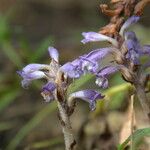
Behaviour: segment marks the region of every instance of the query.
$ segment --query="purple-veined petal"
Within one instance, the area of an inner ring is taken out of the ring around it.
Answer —
[[[113,49],[111,47],[105,48],[97,49],[92,51],[86,55],[78,57],[82,60],[82,68],[85,69],[86,69],[91,72],[96,72],[99,67],[99,62],[110,53]]]
[[[79,69],[79,66],[75,66],[70,62],[69,62],[65,64],[60,68],[61,71],[65,73],[65,74],[71,78],[79,78],[83,73],[83,72],[80,67]]]
[[[42,91],[41,94],[46,102],[51,102],[49,101],[54,100],[54,93],[53,93],[56,88],[56,87],[55,83],[51,82],[49,82],[42,87]]]
[[[135,24],[137,22],[139,22],[137,21],[141,18],[138,16],[133,16],[128,19],[126,21],[121,28],[119,33],[122,37],[124,35],[124,31],[130,26],[133,24]]]
[[[85,37],[84,38],[81,42],[84,44],[88,43],[89,42],[105,41],[109,41],[111,43],[116,46],[118,45],[118,42],[114,39],[105,35],[99,33],[93,32],[84,32],[81,34]]]
[[[106,77],[112,74],[117,72],[119,68],[116,66],[107,66],[105,67],[100,70],[99,71],[97,74],[97,76],[105,76]]]
[[[84,100],[89,103],[90,108],[91,110],[95,110],[96,106],[96,101],[100,99],[103,99],[104,97],[105,96],[101,95],[102,94],[94,90],[81,90],[83,91],[79,91],[71,94],[69,97],[74,98],[80,98]]]
[[[58,50],[53,47],[49,47],[48,49],[50,57],[53,59],[57,62],[59,61],[59,55]]]
[[[48,69],[49,67],[49,65],[41,64],[30,64],[26,66],[22,69],[23,72],[28,73],[40,70],[44,69]]]

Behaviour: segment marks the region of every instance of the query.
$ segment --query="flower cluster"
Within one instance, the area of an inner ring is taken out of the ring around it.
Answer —
[[[49,47],[48,49],[50,57],[51,57],[51,61],[49,65],[43,64],[30,64],[25,67],[20,71],[17,71],[17,72],[23,79],[21,83],[24,88],[28,88],[28,87],[33,80],[40,79],[46,79],[47,82],[46,83],[42,88],[42,90],[41,94],[47,103],[48,102],[49,102],[55,99],[56,99],[56,95],[58,87],[60,87],[63,89],[67,88],[67,84],[66,83],[62,81],[61,84],[57,81],[60,74],[61,73],[63,73],[63,69],[61,68],[66,68],[67,70],[67,64],[66,64],[62,66],[59,65],[59,55],[58,51],[54,48],[53,47]],[[94,110],[96,105],[95,105],[97,100],[100,99],[104,98],[104,96],[100,93],[94,90],[82,90],[84,91],[80,91],[70,94],[69,98],[71,99],[77,97],[82,99],[89,103],[91,110]],[[69,69],[68,71],[64,72],[65,74],[69,74],[69,70],[75,70],[75,71],[79,73],[75,75],[73,74],[71,77],[71,78],[78,77],[83,73],[77,71],[77,68],[70,68],[69,66],[68,70]],[[66,75],[63,75],[64,78],[66,78]],[[74,62],[76,62],[75,60]]]
[[[84,43],[102,41],[108,41],[112,46],[105,48],[100,48],[78,57],[78,58],[71,62],[68,62],[60,67],[59,62],[59,56],[58,52],[55,48],[51,47],[48,49],[50,57],[52,58],[50,65],[40,64],[30,64],[24,67],[22,71],[18,71],[18,74],[23,77],[22,84],[23,87],[28,87],[32,80],[44,78],[48,81],[43,87],[42,90],[42,95],[46,101],[50,101],[55,99],[56,91],[58,86],[57,79],[60,72],[64,73],[64,77],[75,78],[79,78],[83,75],[88,73],[92,74],[96,76],[96,80],[95,82],[99,87],[104,88],[108,88],[108,77],[118,71],[120,71],[125,79],[130,82],[134,77],[134,72],[133,67],[141,65],[140,57],[146,54],[150,55],[150,45],[141,46],[134,32],[126,32],[126,29],[131,25],[135,23],[139,20],[139,16],[132,16],[123,24],[121,29],[119,33],[120,43],[116,39],[99,33],[93,32],[85,32],[81,34],[85,37],[81,42]],[[91,110],[95,109],[96,100],[101,99],[104,97],[98,92],[94,90],[82,90],[84,91],[79,91],[71,94],[70,97],[77,97],[89,102]],[[115,63],[110,62],[109,65],[102,66],[101,62],[107,55],[112,55]],[[67,85],[62,84],[61,87],[63,88]],[[144,66],[148,67],[150,63],[146,63],[148,64]]]

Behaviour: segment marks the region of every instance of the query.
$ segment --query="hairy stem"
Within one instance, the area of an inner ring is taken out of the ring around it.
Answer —
[[[140,102],[145,114],[148,116],[150,122],[150,102],[147,97],[143,86],[139,84],[134,84],[136,91],[137,96]]]
[[[76,142],[73,135],[71,124],[70,119],[64,106],[58,101],[56,102],[58,102],[58,106],[60,118],[62,129],[64,136],[64,138],[66,150],[74,150],[75,148]]]

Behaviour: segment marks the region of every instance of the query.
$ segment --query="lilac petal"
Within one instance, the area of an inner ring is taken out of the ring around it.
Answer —
[[[145,45],[143,46],[141,52],[142,50],[142,54],[150,55],[150,45]]]
[[[28,89],[29,85],[30,85],[32,80],[27,79],[23,79],[21,82],[21,84],[24,89]]]
[[[44,64],[30,64],[26,66],[22,69],[23,72],[28,73],[40,70],[44,69],[48,69],[49,66]]]
[[[131,60],[133,63],[137,65],[141,63],[140,62],[139,58],[142,53],[141,51],[141,47],[139,42],[137,38],[136,37],[135,33],[133,32],[126,32],[125,35],[125,43],[124,41],[125,46],[128,50],[127,55],[126,53],[126,58]]]
[[[51,82],[49,82],[42,87],[42,91],[47,90],[45,91],[53,92],[56,88],[56,87],[55,83]]]
[[[80,58],[82,61],[82,67],[83,69],[87,69],[89,71],[96,72],[99,67],[99,62],[110,53],[113,49],[110,47],[106,48],[97,49],[92,51],[86,55],[82,56],[80,56]]]
[[[48,49],[50,57],[56,61],[57,63],[59,60],[59,55],[58,50],[52,47],[49,47]]]
[[[75,98],[80,98],[84,100],[89,103],[90,108],[92,111],[95,110],[96,106],[96,102],[98,99],[102,99],[105,97],[101,95],[102,94],[94,90],[82,90],[84,91],[79,91],[71,94],[70,97]]]
[[[119,68],[116,66],[107,66],[105,67],[100,70],[99,71],[97,74],[98,78],[100,76],[105,76],[106,77],[112,74],[117,72]]]
[[[56,86],[53,82],[49,82],[42,87],[42,91],[41,94],[46,102],[51,102],[49,101],[54,100],[54,93],[53,93],[56,88]]]
[[[46,76],[44,72],[40,71],[36,71],[29,73],[27,73],[23,71],[18,71],[18,74],[25,79],[29,80],[33,80],[37,79],[46,78]]]
[[[122,37],[124,35],[124,31],[130,26],[133,24],[135,24],[137,22],[139,22],[137,21],[141,18],[138,16],[133,16],[128,19],[126,21],[121,28],[119,33]]]
[[[82,69],[77,66],[75,66],[71,63],[69,62],[65,64],[60,68],[61,71],[65,73],[65,74],[71,78],[79,78],[83,73],[83,71],[81,70]]]
[[[83,32],[82,34],[84,37],[85,38],[81,41],[84,45],[85,44],[89,42],[105,41],[109,41],[110,42],[114,45],[117,46],[118,44],[118,42],[114,39],[105,35],[99,33],[93,32]]]

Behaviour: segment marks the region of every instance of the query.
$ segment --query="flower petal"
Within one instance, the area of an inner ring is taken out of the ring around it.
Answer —
[[[108,79],[104,77],[98,77],[95,82],[98,86],[104,89],[108,88]]]
[[[80,67],[79,69],[79,66],[75,66],[70,62],[69,62],[65,64],[60,68],[61,71],[65,73],[65,74],[71,78],[79,78],[83,73],[83,72]]]
[[[96,102],[98,99],[102,99],[105,97],[101,95],[102,94],[94,90],[82,90],[84,91],[79,91],[71,94],[69,97],[74,98],[80,98],[84,100],[89,103],[89,104],[91,110],[95,110],[96,106]]]
[[[119,67],[115,66],[107,66],[105,67],[100,70],[98,70],[100,71],[96,74],[97,78],[95,83],[100,87],[104,88],[104,89],[108,87],[108,81],[107,77],[112,74],[118,71],[119,69]]]
[[[53,47],[49,47],[48,49],[50,57],[53,59],[57,62],[59,61],[59,55],[58,50]]]
[[[46,76],[44,72],[42,71],[36,71],[29,73],[23,72],[25,71],[18,71],[18,74],[24,78],[24,79],[33,80],[37,79],[46,78]]]
[[[51,102],[49,101],[54,100],[54,90],[56,89],[56,85],[52,82],[49,82],[43,86],[41,94],[46,102]]]
[[[105,35],[99,33],[93,32],[83,32],[82,34],[84,37],[85,38],[81,41],[84,45],[85,44],[89,42],[105,41],[109,41],[110,42],[114,45],[117,46],[118,44],[118,42],[114,39]]]
[[[40,70],[44,69],[48,69],[49,67],[49,65],[41,64],[30,64],[26,66],[22,69],[23,72],[28,73]]]
[[[141,18],[138,16],[133,16],[128,19],[126,21],[121,28],[119,33],[122,37],[124,35],[124,31],[130,26],[133,24],[135,24],[137,22],[139,22],[137,21]]]
[[[100,70],[99,71],[97,74],[97,76],[105,76],[106,77],[112,74],[117,72],[119,68],[116,66],[107,66],[105,67]]]
[[[31,84],[32,80],[27,79],[23,79],[21,82],[21,84],[24,89],[28,89],[29,85]]]
[[[145,45],[143,46],[141,52],[142,50],[142,54],[145,54],[150,55],[150,45]]]
[[[125,46],[128,50],[127,55],[126,53],[126,58],[133,62],[133,63],[137,65],[140,64],[140,58],[139,60],[140,55],[142,55],[141,47],[139,42],[134,32],[126,32],[125,35],[125,40],[124,44]]]
[[[82,60],[82,67],[83,69],[87,69],[89,71],[94,72],[92,73],[96,72],[99,67],[99,62],[105,57],[113,50],[112,48],[108,47],[109,48],[105,48],[97,49],[92,51],[86,55],[78,57]]]

